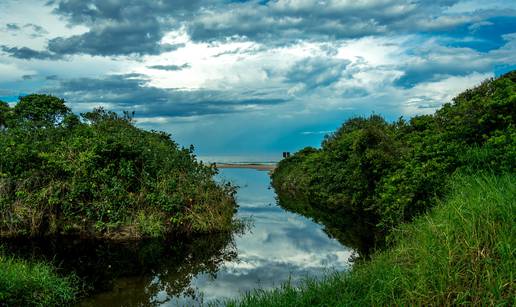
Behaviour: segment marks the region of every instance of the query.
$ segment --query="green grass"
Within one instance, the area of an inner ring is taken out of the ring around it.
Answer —
[[[393,244],[391,248],[373,256],[371,261],[356,264],[351,272],[331,275],[322,281],[309,280],[299,288],[286,284],[282,288],[270,291],[256,291],[248,294],[239,300],[227,302],[229,306],[357,306],[380,305],[482,305],[515,306],[514,271],[516,264],[516,222],[516,175],[477,175],[473,176],[455,176],[452,181],[451,194],[431,212],[418,218],[414,222],[401,226],[393,235]]]
[[[64,278],[57,275],[53,267],[49,264],[18,259],[7,255],[0,250],[0,306],[61,306],[70,304],[74,299],[77,291],[75,278],[71,277]]]

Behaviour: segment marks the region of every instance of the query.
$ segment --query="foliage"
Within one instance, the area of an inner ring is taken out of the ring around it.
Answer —
[[[437,199],[446,193],[445,180],[458,169],[472,173],[486,169],[497,172],[516,171],[516,70],[496,79],[487,80],[480,85],[457,96],[452,103],[446,104],[433,115],[416,116],[407,121],[401,118],[397,122],[389,123],[379,116],[374,114],[368,118],[353,118],[345,122],[339,130],[325,138],[320,149],[307,148],[280,162],[272,177],[274,186],[280,197],[280,201],[285,198],[298,198],[298,206],[293,205],[289,208],[303,213],[308,206],[314,211],[322,211],[332,216],[334,225],[346,225],[349,214],[357,215],[373,221],[376,226],[371,231],[378,233],[377,240],[382,241],[392,228],[415,217],[435,205]]]
[[[9,113],[8,113],[10,110],[9,105],[5,102],[0,100],[0,129],[3,129],[6,125],[9,115]]]
[[[32,94],[20,98],[18,103],[14,106],[14,115],[16,122],[14,122],[10,125],[18,125],[25,123],[30,126],[43,127],[50,127],[61,124],[66,115],[70,114],[70,109],[65,105],[64,100],[48,95]]]
[[[7,255],[0,249],[0,305],[4,306],[60,306],[71,303],[74,299],[77,291],[77,282],[73,276],[64,278],[57,275],[54,269],[50,264],[38,262],[33,262],[12,257]]]
[[[0,230],[3,235],[15,236],[58,234],[73,234],[120,239],[147,236],[160,236],[170,233],[215,232],[229,229],[235,208],[234,189],[231,185],[218,185],[213,179],[216,169],[196,161],[192,148],[180,148],[165,132],[147,131],[136,128],[131,115],[125,113],[121,116],[101,108],[81,115],[82,119],[72,113],[62,99],[46,95],[30,95],[22,98],[13,108],[3,105],[2,114],[9,114],[6,127],[0,134]]]
[[[441,306],[461,305],[490,306],[512,306],[516,303],[514,295],[514,268],[516,264],[516,176],[512,174],[497,176],[490,174],[456,175],[450,180],[452,193],[429,214],[418,218],[412,223],[401,225],[393,234],[394,246],[373,256],[372,260],[356,264],[351,272],[334,274],[322,281],[308,280],[299,289],[286,283],[282,288],[271,291],[257,291],[246,295],[239,301],[229,302],[228,306],[405,306],[409,305],[422,306],[432,305]]]

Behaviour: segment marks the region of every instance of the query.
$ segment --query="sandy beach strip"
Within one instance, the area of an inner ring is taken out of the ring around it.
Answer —
[[[226,168],[238,168],[253,169],[267,171],[271,171],[275,169],[277,165],[273,164],[255,164],[251,163],[247,164],[227,163],[216,163],[216,167],[221,169]]]

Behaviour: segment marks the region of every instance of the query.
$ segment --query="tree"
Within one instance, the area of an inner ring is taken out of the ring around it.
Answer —
[[[32,125],[40,127],[48,127],[60,125],[66,116],[72,112],[65,104],[64,100],[53,96],[41,94],[32,94],[20,98],[18,103],[14,106],[14,113],[15,117],[18,122],[28,122]]]

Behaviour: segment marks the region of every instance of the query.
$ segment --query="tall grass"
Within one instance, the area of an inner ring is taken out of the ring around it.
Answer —
[[[53,268],[50,264],[17,259],[2,252],[0,245],[0,306],[60,306],[67,305],[73,301],[77,291],[76,282],[72,276],[66,278],[58,276]]]
[[[248,294],[238,301],[228,302],[229,306],[325,306],[412,305],[505,305],[514,306],[516,302],[514,272],[516,265],[516,174],[498,176],[490,175],[460,176],[453,177],[450,195],[430,213],[420,217],[413,222],[402,226],[393,234],[393,247],[374,256],[371,261],[357,264],[350,273],[333,274],[322,281],[308,281],[299,289],[287,284],[281,288],[271,291],[258,291]]]

